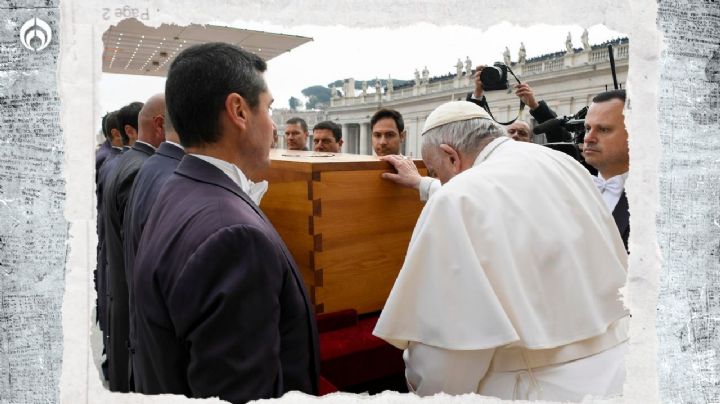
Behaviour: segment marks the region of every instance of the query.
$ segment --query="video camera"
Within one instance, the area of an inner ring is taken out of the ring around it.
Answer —
[[[569,155],[579,162],[593,175],[597,175],[597,170],[586,163],[580,151],[580,145],[584,142],[585,130],[585,117],[589,108],[586,106],[573,115],[560,118],[555,118],[544,122],[533,129],[533,134],[538,134],[560,128],[570,133],[571,138],[571,142],[563,142],[545,143],[544,146],[564,153]]]
[[[541,134],[558,128],[562,128],[570,133],[572,137],[572,142],[576,144],[584,143],[585,129],[585,117],[589,107],[584,107],[575,114],[570,116],[564,116],[561,118],[553,118],[538,125],[533,128],[533,134]]]

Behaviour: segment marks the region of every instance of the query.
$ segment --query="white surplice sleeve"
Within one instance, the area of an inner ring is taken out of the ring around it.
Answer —
[[[420,396],[428,396],[442,392],[447,394],[456,395],[477,392],[478,385],[487,372],[496,349],[472,350],[451,350],[439,348],[412,341],[402,355],[406,366],[406,378],[409,390]]]
[[[430,177],[422,177],[420,181],[419,187],[420,201],[427,201],[434,192],[440,189],[441,185],[440,181],[434,178]]]

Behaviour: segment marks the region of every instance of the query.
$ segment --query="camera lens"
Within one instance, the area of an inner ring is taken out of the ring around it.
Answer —
[[[486,85],[496,83],[501,80],[502,73],[499,68],[494,66],[490,66],[482,69],[480,75],[480,79],[482,83]]]

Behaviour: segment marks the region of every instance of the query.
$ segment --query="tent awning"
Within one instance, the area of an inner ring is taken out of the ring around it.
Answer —
[[[234,44],[254,53],[267,61],[312,40],[313,38],[219,26],[194,24],[183,26],[164,24],[157,28],[149,27],[135,19],[125,19],[116,26],[111,26],[102,36],[104,48],[102,59],[102,71],[108,73],[144,75],[151,76],[165,76],[173,59],[184,47],[207,42],[224,42]]]

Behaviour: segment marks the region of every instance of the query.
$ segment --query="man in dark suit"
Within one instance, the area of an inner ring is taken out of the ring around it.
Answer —
[[[117,115],[117,111],[107,113],[102,119],[101,128],[105,140],[96,150],[96,162],[95,166],[96,172],[96,183],[97,181],[97,174],[100,168],[106,160],[119,154],[122,149],[122,139],[118,130],[111,131],[108,120],[111,118],[116,119]]]
[[[104,213],[102,208],[103,200],[103,190],[109,174],[117,163],[113,160],[123,152],[123,146],[119,123],[117,116],[118,111],[114,111],[107,114],[103,119],[103,131],[111,146],[99,166],[96,155],[96,175],[97,221],[96,226],[98,241],[96,252],[96,268],[94,272],[95,289],[97,294],[96,305],[96,319],[103,334],[103,355],[106,355],[106,348],[107,334],[105,325],[106,285],[105,268],[106,258],[104,226]],[[101,366],[105,380],[108,379],[106,358]]]
[[[179,138],[165,112],[162,118],[165,137],[165,141],[161,143],[155,153],[144,162],[134,181],[125,210],[125,216],[123,222],[123,238],[125,273],[128,292],[129,332],[131,366],[135,347],[134,326],[134,300],[132,288],[133,270],[135,255],[140,238],[151,209],[163,185],[167,179],[174,171],[184,155],[184,150],[179,143]]]
[[[274,126],[269,113],[272,97],[264,81],[265,62],[255,55],[229,44],[209,43],[187,48],[176,57],[169,70],[166,83],[167,110],[187,154],[162,188],[148,218],[140,240],[133,270],[137,345],[135,356],[137,391],[149,394],[175,393],[193,397],[216,397],[236,403],[256,399],[278,397],[293,389],[316,395],[319,363],[314,316],[298,268],[284,243],[262,211],[248,195],[253,185],[250,180],[267,168]]]
[[[594,97],[585,118],[586,132],[584,142],[583,155],[586,162],[598,170],[598,175],[594,178],[596,185],[601,193],[608,208],[612,213],[626,249],[628,251],[628,240],[630,231],[629,220],[629,207],[624,186],[628,174],[629,164],[628,133],[625,126],[623,110],[626,97],[625,90],[614,90],[601,93]]]
[[[107,264],[106,270],[107,316],[106,320],[108,331],[107,351],[109,383],[110,390],[124,392],[130,390],[128,365],[129,361],[128,340],[129,326],[127,288],[125,273],[122,237],[122,226],[127,202],[134,179],[143,162],[152,155],[163,139],[162,120],[157,118],[164,113],[164,96],[160,94],[150,98],[145,104],[135,103],[121,109],[119,115],[121,126],[126,134],[137,133],[137,139],[129,150],[116,159],[117,163],[113,171],[109,175],[107,187],[103,192],[103,204],[105,224],[105,237]]]
[[[556,113],[550,109],[548,105],[543,100],[537,101],[534,96],[532,89],[527,83],[520,83],[514,87],[516,96],[526,105],[530,108],[529,112],[538,123],[542,123],[546,121],[557,117]],[[475,103],[490,113],[489,105],[484,94],[484,89],[479,75],[485,66],[480,64],[475,70],[473,77],[475,87],[474,91],[467,94],[466,100]],[[549,130],[545,133],[547,142],[568,142],[572,140],[572,136],[568,131],[561,127],[556,127]]]
[[[551,119],[557,118],[557,114],[548,106],[544,100],[537,101],[535,97],[532,88],[526,83],[522,83],[514,86],[516,96],[528,106],[530,113],[539,125]],[[568,142],[572,141],[572,134],[562,127],[558,126],[547,130],[544,134],[548,143],[564,142]]]
[[[102,191],[107,179],[108,174],[114,166],[114,164],[109,163],[122,152],[122,138],[119,131],[119,124],[117,118],[117,110],[106,114],[103,118],[103,130],[110,148],[103,153],[100,153],[104,145],[96,152],[96,164],[97,232],[98,236],[97,255],[97,264],[95,272],[95,287],[98,294],[97,307],[97,319],[100,324],[100,328],[104,330],[104,320],[100,314],[104,306],[105,291],[104,276],[104,265],[105,261],[104,250],[104,215],[102,209],[103,195]]]

